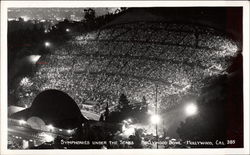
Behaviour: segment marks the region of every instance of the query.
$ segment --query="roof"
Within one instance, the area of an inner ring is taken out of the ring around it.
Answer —
[[[61,91],[55,90],[46,90],[37,95],[32,104],[31,107],[19,112],[13,114],[9,117],[16,119],[23,119],[27,121],[30,117],[35,116],[41,118],[47,125],[51,124],[56,127],[65,129],[78,127],[78,125],[88,120],[84,117],[83,117],[80,110],[75,102],[70,96],[65,93]]]
[[[14,113],[24,110],[25,108],[17,106],[9,106],[8,109],[8,115],[12,115]]]

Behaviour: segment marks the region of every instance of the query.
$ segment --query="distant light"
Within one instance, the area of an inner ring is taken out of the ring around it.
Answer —
[[[62,131],[62,129],[59,129],[59,131]]]
[[[161,119],[159,115],[152,115],[150,119],[152,124],[160,124],[158,123],[162,120]]]
[[[169,141],[175,141],[177,140],[173,138]]]
[[[152,110],[148,110],[147,113],[151,115],[154,113]]]
[[[28,141],[33,142],[33,140],[31,139]]]
[[[51,43],[50,45],[50,42],[45,42],[44,45],[45,43],[45,47],[50,47]]]
[[[132,119],[130,117],[128,120],[129,123],[132,123]]]
[[[82,36],[78,36],[74,38],[79,41],[84,39],[84,37]],[[113,103],[112,102],[112,104],[113,104]]]
[[[22,125],[27,123],[27,122],[23,120],[19,120],[19,124]]]
[[[48,142],[50,142],[54,140],[54,137],[50,135],[46,134],[43,135],[45,141]]]
[[[41,55],[33,55],[29,56],[29,61],[30,61],[35,64],[39,59],[40,59]]]
[[[189,116],[197,114],[198,110],[197,106],[193,103],[191,103],[187,105],[185,109],[186,114]]]
[[[68,28],[67,27],[66,32],[70,32],[70,29]]]
[[[55,129],[54,128],[54,127],[55,126],[51,125],[46,126],[51,130]]]
[[[67,130],[67,133],[71,133],[73,131],[71,130]]]
[[[8,21],[15,21],[17,19],[13,18],[8,18]]]
[[[46,28],[46,30],[44,30],[44,33],[48,33],[49,32]]]
[[[22,17],[24,21],[26,22],[31,19],[27,16],[21,16],[21,19]]]
[[[131,126],[127,127],[125,126],[127,125],[123,125],[122,127],[123,135],[127,137],[129,137],[129,136],[134,134],[135,132],[135,128]]]

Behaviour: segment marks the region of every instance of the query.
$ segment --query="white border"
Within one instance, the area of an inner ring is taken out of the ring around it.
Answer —
[[[121,155],[136,154],[152,155],[153,154],[164,154],[168,153],[173,154],[249,154],[249,86],[249,68],[250,66],[249,59],[249,2],[247,1],[185,1],[187,2],[182,1],[1,1],[1,55],[0,59],[1,65],[1,84],[0,82],[1,90],[1,99],[0,103],[1,115],[0,150],[0,154],[4,154],[8,155],[13,154],[17,155],[20,154],[57,154],[61,153],[66,154],[85,154],[106,155],[117,154]],[[244,83],[244,148],[216,149],[161,149],[157,150],[153,149],[143,149],[139,150],[134,149],[126,150],[122,149],[116,150],[20,150],[16,151],[12,150],[7,150],[7,75],[7,7],[46,7],[48,8],[55,7],[119,7],[121,6],[130,7],[168,7],[181,6],[185,7],[194,6],[243,6],[243,49]]]

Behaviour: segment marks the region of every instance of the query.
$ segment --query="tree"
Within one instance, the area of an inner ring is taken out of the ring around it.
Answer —
[[[142,106],[141,111],[143,112],[147,112],[148,110],[148,104],[146,100],[146,98],[147,97],[143,96],[142,101]]]
[[[120,7],[121,12],[122,12],[128,9],[127,7]]]
[[[24,22],[24,19],[21,17],[19,17],[18,20],[20,22]]]
[[[107,121],[109,117],[109,109],[108,102],[105,109],[104,118],[105,116],[105,121]]]
[[[128,106],[129,102],[126,95],[125,94],[121,94],[120,98],[119,99],[119,104],[120,110],[124,110],[128,109]]]
[[[88,9],[84,9],[84,13],[85,13],[84,17],[85,19],[85,23],[87,30],[91,30],[95,29],[97,25],[95,21],[95,10],[94,10],[90,8]]]
[[[92,23],[95,19],[95,10],[94,10],[90,8],[88,9],[84,9],[84,13],[85,13],[84,17],[87,23]]]
[[[104,121],[104,117],[102,113],[99,119],[100,122],[103,122]]]

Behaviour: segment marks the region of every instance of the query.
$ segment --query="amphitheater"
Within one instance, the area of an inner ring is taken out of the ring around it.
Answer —
[[[90,101],[104,106],[108,103],[115,106],[118,102],[119,97],[121,93],[125,93],[131,103],[140,102],[144,95],[149,104],[153,107],[157,91],[158,104],[160,109],[168,109],[180,104],[182,99],[186,96],[199,96],[201,89],[207,85],[214,79],[223,74],[227,74],[227,68],[231,63],[231,59],[238,54],[239,48],[236,43],[224,33],[213,27],[203,24],[191,22],[177,22],[164,20],[149,13],[138,13],[137,16],[128,12],[112,22],[95,31],[83,34],[78,34],[62,46],[55,49],[49,54],[41,57],[39,62],[46,62],[46,64],[38,63],[38,70],[33,77],[29,79],[31,83],[27,89],[33,92],[31,96],[27,99],[21,99],[22,102],[31,102],[38,93],[44,90],[51,89],[56,89],[64,91],[72,97],[79,106],[87,101]]]

